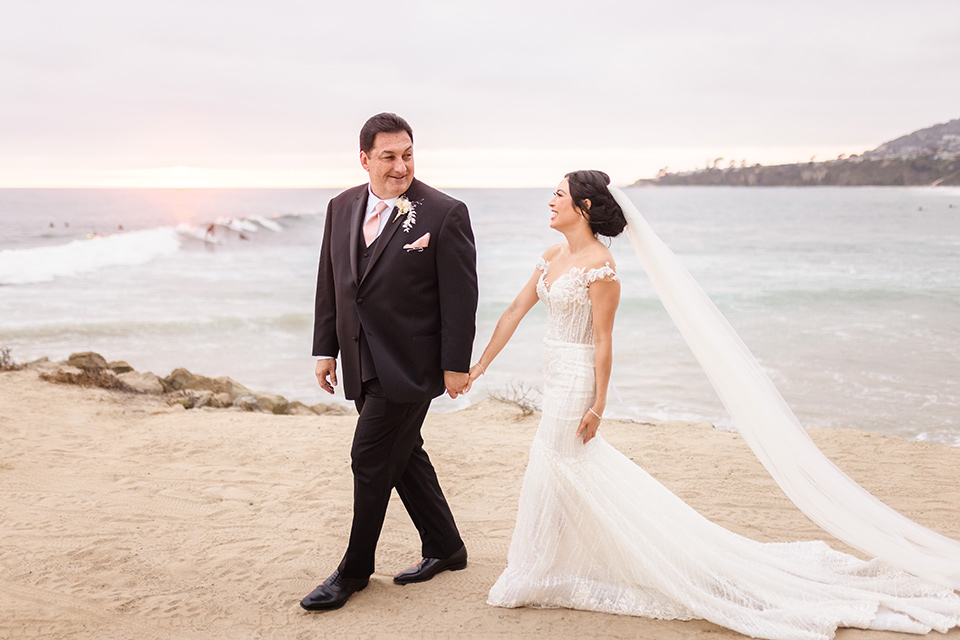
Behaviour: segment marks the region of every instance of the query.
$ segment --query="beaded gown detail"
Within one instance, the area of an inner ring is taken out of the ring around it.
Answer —
[[[595,399],[593,328],[589,286],[598,279],[619,280],[611,266],[588,270],[574,268],[547,286],[548,262],[540,258],[537,294],[548,310],[543,360],[544,374],[543,414],[531,447],[520,496],[516,526],[508,552],[508,565],[489,592],[488,604],[504,607],[561,607],[664,619],[704,619],[751,636],[779,640],[831,639],[838,626],[921,633],[960,626],[960,598],[953,591],[894,568],[878,560],[865,561],[833,549],[823,542],[762,543],[745,538],[707,520],[598,435],[585,445],[575,435],[579,422]]]

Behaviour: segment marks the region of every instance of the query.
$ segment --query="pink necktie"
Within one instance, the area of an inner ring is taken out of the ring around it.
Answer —
[[[379,227],[380,217],[387,207],[386,203],[381,201],[375,207],[374,213],[365,223],[363,227],[363,232],[365,245],[369,247],[377,237]]]

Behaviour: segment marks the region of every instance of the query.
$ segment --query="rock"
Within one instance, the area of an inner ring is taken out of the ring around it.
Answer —
[[[129,389],[122,383],[114,372],[108,369],[78,369],[69,365],[61,367],[56,375],[61,379],[58,381],[76,384],[87,387],[98,387],[106,389],[120,389],[129,391]]]
[[[313,416],[317,414],[310,407],[299,401],[294,401],[289,403],[284,407],[283,414],[286,415],[308,415]]]
[[[310,409],[315,413],[319,415],[349,415],[355,412],[346,406],[331,403],[331,404],[318,403],[310,406]]]
[[[193,399],[193,408],[201,408],[209,405],[214,395],[211,391],[205,390],[187,390],[188,397]]]
[[[203,407],[208,405],[213,397],[212,392],[204,390],[184,389],[169,395],[172,403],[180,405],[187,409],[194,409]]]
[[[100,370],[107,369],[107,362],[103,356],[94,352],[80,352],[71,354],[67,361],[71,366],[87,370]]]
[[[252,391],[254,392],[249,392],[256,400],[263,411],[276,414],[282,414],[289,403],[283,396],[265,392]]]
[[[239,396],[233,399],[233,406],[241,409],[245,411],[262,411],[260,404],[254,396],[248,394]]]
[[[39,369],[41,379],[50,382],[65,384],[73,384],[85,387],[94,387],[129,392],[137,391],[126,384],[112,371],[108,369],[81,369],[65,363],[58,363],[54,369]]]
[[[214,394],[210,401],[209,406],[213,408],[229,408],[233,403],[233,397],[228,393],[221,392]]]
[[[129,364],[124,361],[115,361],[117,362],[112,362],[107,365],[107,368],[113,371],[118,374],[133,372],[135,370]]]
[[[252,392],[244,386],[225,376],[216,379],[194,374],[183,368],[177,368],[162,381],[169,392],[187,389],[207,390],[215,394],[226,393],[233,399],[240,395],[250,394]]]
[[[35,360],[25,364],[24,367],[28,369],[35,370],[47,368],[52,364],[48,357],[42,357],[42,358]]]
[[[213,379],[206,378],[212,386],[211,390],[215,393],[226,393],[232,398],[242,395],[251,394],[250,389],[226,376]]]
[[[192,408],[192,400],[188,398],[185,391],[176,391],[178,392],[168,393],[165,397],[167,401],[170,405],[175,407],[178,406],[185,409]]]
[[[83,370],[77,367],[65,364],[57,363],[49,371],[50,375],[55,377],[60,376],[78,376],[82,374]]]
[[[130,387],[137,392],[146,394],[159,395],[164,393],[164,387],[160,378],[151,372],[141,373],[132,370],[125,372],[119,372],[118,376],[119,380]],[[115,368],[111,367],[112,371],[116,372]]]
[[[185,368],[177,368],[166,377],[162,379],[165,387],[171,391],[179,391],[191,388],[196,388],[198,381],[196,377]]]

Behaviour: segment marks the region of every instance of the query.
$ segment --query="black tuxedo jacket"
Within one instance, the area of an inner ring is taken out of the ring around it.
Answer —
[[[359,273],[358,264],[362,226],[368,198],[367,184],[346,190],[330,201],[327,209],[317,282],[313,354],[340,357],[344,395],[353,400],[361,394],[360,351],[359,339],[361,327],[368,343],[385,396],[393,402],[416,402],[436,397],[444,391],[443,371],[467,372],[474,338],[478,291],[475,242],[465,204],[415,179],[404,196],[413,204],[416,222],[407,233],[403,228],[404,217],[397,218],[396,206],[375,245],[365,273]],[[429,245],[421,251],[403,249],[429,232]]]

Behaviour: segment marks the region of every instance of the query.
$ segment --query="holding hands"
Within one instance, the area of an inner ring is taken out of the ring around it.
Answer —
[[[463,393],[469,392],[472,387],[472,384],[482,375],[484,375],[485,371],[484,367],[479,362],[472,366],[468,372],[469,378],[467,385]]]
[[[448,371],[444,371],[444,382],[447,393],[450,397],[455,399],[460,395],[466,394],[469,390],[471,381],[469,377],[469,373]]]

